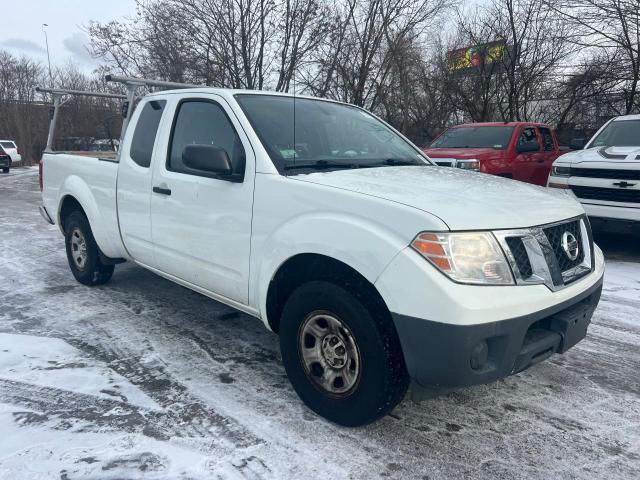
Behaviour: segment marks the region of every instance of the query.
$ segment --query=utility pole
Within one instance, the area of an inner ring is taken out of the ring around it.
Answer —
[[[47,32],[45,27],[48,27],[48,24],[42,24],[42,30],[44,34],[45,38],[47,54],[48,62],[48,69],[49,75],[50,85],[51,89],[53,86],[52,75],[50,57]]]

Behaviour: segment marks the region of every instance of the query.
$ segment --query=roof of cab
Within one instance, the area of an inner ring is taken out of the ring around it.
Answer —
[[[630,115],[625,115],[616,117],[612,120],[614,121],[621,121],[636,120],[640,120],[640,114],[628,114]]]
[[[467,128],[470,127],[487,126],[491,127],[502,126],[513,126],[513,127],[521,125],[540,126],[544,127],[548,127],[548,125],[542,123],[536,122],[530,122],[515,121],[511,122],[482,122],[461,124],[451,128],[458,128],[463,127]]]
[[[281,92],[264,90],[234,89],[210,87],[205,86],[201,87],[185,88],[158,91],[148,94],[147,97],[191,93],[202,93],[217,94],[226,97],[232,96],[240,94],[290,97],[327,101],[337,103],[347,104],[347,103],[336,100],[312,96]]]
[[[233,89],[202,86],[203,87],[184,88],[158,91],[147,94],[144,98],[161,97],[165,95],[169,95],[189,93],[200,93],[217,94],[223,97],[229,98],[239,94],[270,96],[293,97],[297,99],[306,99],[315,100],[345,105],[360,109],[365,109],[362,107],[338,100],[313,96],[265,90]]]

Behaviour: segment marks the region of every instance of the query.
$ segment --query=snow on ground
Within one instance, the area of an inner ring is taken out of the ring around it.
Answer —
[[[522,373],[493,384],[465,389],[417,405],[407,399],[390,415],[367,428],[343,429],[328,423],[305,408],[290,387],[280,361],[276,336],[266,331],[259,322],[130,264],[119,265],[110,284],[92,289],[76,284],[67,266],[62,237],[56,227],[45,224],[36,210],[39,200],[36,170],[12,169],[12,175],[0,177],[0,479],[148,478],[157,479],[382,478],[593,478],[621,479],[640,478],[640,265],[640,241],[619,237],[603,247],[617,252],[607,266],[603,296],[586,339],[565,355],[558,355]]]

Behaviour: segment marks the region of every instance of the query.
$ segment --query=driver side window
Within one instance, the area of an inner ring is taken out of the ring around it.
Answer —
[[[537,140],[535,129],[532,127],[524,127],[521,132],[518,140],[518,144],[521,145],[532,142]]]
[[[186,146],[193,145],[206,145],[218,147],[226,151],[232,166],[233,173],[239,175],[244,174],[246,160],[244,148],[236,131],[227,115],[221,106],[213,101],[201,99],[188,99],[181,102],[178,107],[172,130],[167,161],[167,170],[201,176],[201,172],[186,166],[183,160],[183,153]]]

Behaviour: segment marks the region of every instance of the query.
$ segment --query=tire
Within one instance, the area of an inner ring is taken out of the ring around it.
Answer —
[[[71,270],[74,276],[79,283],[90,286],[94,286],[104,284],[112,277],[114,270],[114,265],[105,265],[100,262],[100,252],[94,238],[87,218],[81,211],[73,211],[68,217],[65,222],[65,243],[68,262]]]
[[[402,400],[407,390],[409,381],[398,337],[388,313],[375,312],[380,309],[368,308],[366,299],[361,299],[338,285],[324,281],[312,281],[302,285],[291,294],[284,307],[280,324],[280,345],[284,367],[295,390],[304,403],[314,412],[339,425],[350,427],[366,425],[386,415]]]

